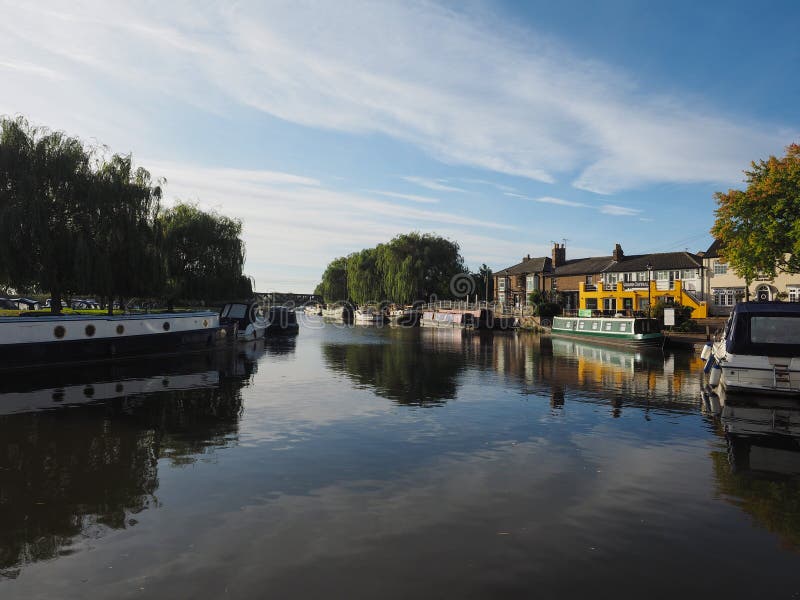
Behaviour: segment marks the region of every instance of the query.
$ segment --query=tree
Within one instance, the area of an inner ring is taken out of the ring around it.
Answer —
[[[196,299],[213,300],[237,298],[248,298],[252,296],[251,282],[242,272],[245,257],[244,244],[240,238],[242,226],[240,221],[212,212],[204,212],[193,204],[180,203],[164,212],[158,219],[159,226],[163,239],[167,277],[167,296],[171,304],[177,299]]]
[[[74,291],[83,274],[91,270],[91,253],[84,247],[92,235],[91,228],[92,216],[86,204],[92,177],[90,164],[91,154],[78,139],[32,126],[21,118],[0,120],[0,263],[4,264],[4,277],[10,285],[21,288],[49,290],[52,298],[51,311],[60,313],[62,294]]]
[[[800,272],[800,145],[791,143],[782,159],[771,156],[766,160],[751,163],[751,170],[745,171],[747,187],[744,191],[731,189],[726,193],[719,192],[715,194],[718,205],[715,222],[710,233],[721,242],[720,253],[728,262],[735,272],[749,282],[761,274],[774,278],[777,272],[795,273]]]
[[[330,262],[322,276],[322,280],[315,291],[315,294],[321,295],[326,303],[332,303],[348,300],[347,273],[347,257],[339,257]]]
[[[493,271],[484,262],[479,269],[479,277],[478,284],[481,289],[481,294],[487,302],[494,297],[494,284]]]
[[[329,264],[322,276],[322,281],[318,288],[327,302],[348,299],[358,303],[383,300],[406,304],[419,300],[427,300],[430,296],[447,297],[451,295],[450,285],[454,276],[464,273],[465,268],[458,244],[438,236],[413,232],[408,234],[398,235],[387,243],[351,254],[346,258],[339,258]]]
[[[117,296],[152,296],[160,294],[164,289],[165,265],[163,260],[158,218],[162,193],[159,185],[153,186],[149,172],[142,168],[134,169],[131,156],[114,155],[111,159],[102,164],[95,174],[92,197],[92,207],[97,220],[92,247],[95,265],[90,279],[80,288],[94,290],[110,298]],[[114,304],[109,301],[109,315]]]

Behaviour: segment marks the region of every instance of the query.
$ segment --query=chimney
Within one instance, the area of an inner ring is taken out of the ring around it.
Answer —
[[[620,244],[616,242],[615,248],[612,254],[612,257],[615,262],[618,262],[622,260],[624,256],[624,254]]]
[[[560,244],[555,241],[552,251],[552,257],[553,267],[556,268],[562,265],[566,262],[566,251],[565,244]]]
[[[530,260],[531,258],[530,254],[527,254],[527,256],[524,256],[522,259],[522,261],[523,263]]]

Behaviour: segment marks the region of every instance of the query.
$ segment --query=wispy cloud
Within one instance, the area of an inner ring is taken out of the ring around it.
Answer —
[[[166,178],[165,197],[168,205],[178,200],[192,200],[203,208],[220,210],[243,221],[243,237],[247,247],[246,272],[255,277],[258,290],[275,289],[299,291],[312,291],[325,265],[334,257],[385,241],[398,234],[414,230],[435,231],[459,241],[468,256],[479,256],[486,253],[485,248],[473,244],[491,245],[497,231],[513,232],[513,225],[441,210],[432,210],[389,201],[376,200],[365,195],[331,189],[315,179],[289,173],[204,167],[196,165],[144,160],[153,175]],[[386,192],[388,199],[399,195]]]
[[[428,189],[437,191],[456,192],[464,192],[467,190],[453,186],[447,184],[447,180],[441,179],[434,179],[415,176],[406,176],[402,178],[407,181]]]
[[[412,194],[408,194],[379,190],[366,190],[367,192],[393,198],[402,199],[419,203],[438,203],[440,199]]]
[[[779,151],[794,132],[765,123],[754,123],[693,100],[641,90],[631,75],[612,66],[586,59],[534,29],[511,26],[472,8],[456,11],[432,2],[386,2],[378,4],[349,0],[334,3],[241,1],[235,4],[206,4],[200,12],[188,0],[148,5],[146,12],[129,3],[92,1],[67,6],[54,0],[37,3],[5,3],[0,30],[0,54],[7,65],[38,65],[43,78],[59,72],[75,82],[65,91],[66,112],[77,111],[75,119],[111,121],[123,111],[147,112],[141,101],[154,101],[141,91],[156,89],[186,104],[225,114],[232,104],[253,108],[299,125],[360,134],[377,133],[415,145],[442,161],[548,182],[578,174],[573,183],[578,188],[603,193],[660,182],[737,182],[751,157]],[[54,112],[48,87],[13,78],[4,82],[4,105],[48,115]],[[433,184],[436,191],[460,191],[452,186],[417,177],[419,185]],[[100,103],[108,114],[92,114]],[[19,77],[38,72],[30,68]]]
[[[606,204],[599,207],[599,211],[604,214],[615,216],[634,216],[640,214],[642,210],[616,205],[610,204]]]
[[[591,206],[580,202],[572,201],[554,197],[547,196],[537,197],[532,197],[513,192],[506,192],[504,195],[511,197],[527,200],[540,203],[569,207],[591,208]]]

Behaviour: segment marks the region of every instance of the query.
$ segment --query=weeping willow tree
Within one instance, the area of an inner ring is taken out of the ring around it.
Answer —
[[[458,243],[435,235],[414,232],[396,236],[390,242],[354,253],[345,258],[338,258],[330,263],[323,274],[322,281],[317,289],[327,302],[348,299],[358,303],[383,300],[399,303],[409,303],[420,300],[427,300],[433,295],[444,299],[451,295],[450,284],[453,277],[466,271]]]
[[[162,193],[160,185],[153,185],[150,173],[141,167],[134,170],[131,156],[114,155],[100,166],[96,172],[90,203],[97,225],[92,245],[95,267],[81,289],[92,289],[108,297],[156,296],[163,290],[165,273],[158,217]],[[109,301],[109,312],[112,305]]]
[[[60,312],[62,296],[76,289],[79,284],[77,274],[91,269],[90,252],[84,247],[92,234],[92,214],[86,210],[86,201],[92,181],[91,154],[78,139],[30,125],[24,118],[4,119],[0,122],[0,260],[4,265],[5,277],[13,287],[34,290],[49,290],[53,299],[53,312]]]
[[[158,221],[162,235],[167,277],[166,294],[171,304],[175,299],[212,300],[252,297],[252,286],[250,280],[242,274],[245,257],[245,248],[241,236],[242,225],[240,221],[212,212],[203,211],[193,204],[180,203],[162,213]]]
[[[60,313],[62,296],[77,292],[96,294],[109,298],[138,296],[157,297],[164,293],[171,299],[251,297],[251,281],[242,274],[245,253],[239,221],[182,204],[160,214],[161,187],[144,168],[134,168],[131,156],[113,155],[107,160],[75,138],[34,126],[21,118],[0,119],[0,286],[51,294],[51,311]]]
[[[331,303],[349,300],[348,294],[347,277],[347,257],[339,257],[330,262],[323,274],[320,283],[315,290],[315,294],[322,296],[326,303]]]

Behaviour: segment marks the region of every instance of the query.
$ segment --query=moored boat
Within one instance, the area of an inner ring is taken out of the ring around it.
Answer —
[[[664,338],[656,319],[637,317],[554,317],[551,330],[552,335],[590,340],[599,343],[628,346],[653,346],[663,344]]]
[[[422,311],[415,307],[411,306],[407,306],[405,307],[394,307],[390,308],[388,318],[391,325],[398,326],[412,327],[420,324],[420,320],[422,316]]]
[[[357,324],[383,324],[385,320],[385,315],[379,308],[370,306],[364,306],[355,310],[354,315],[354,322]]]
[[[324,319],[336,322],[349,323],[353,323],[353,308],[348,304],[332,304],[322,308],[322,316]]]
[[[237,341],[248,341],[265,338],[267,324],[262,309],[256,302],[232,302],[224,305],[220,312],[220,323]]]
[[[711,346],[710,350],[703,350],[710,382],[714,386],[722,386],[731,392],[748,391],[800,395],[800,303],[772,303],[744,302],[736,305],[727,322],[722,338]]]
[[[517,326],[517,318],[509,317],[497,317],[491,309],[481,308],[477,309],[451,309],[427,310],[423,312],[419,325],[428,327],[473,329],[488,330],[511,329]]]
[[[266,330],[269,335],[282,334],[295,334],[299,332],[299,324],[298,324],[295,311],[287,307],[281,306],[275,306],[268,309],[266,317]]]
[[[215,343],[220,328],[219,315],[213,312],[192,312],[133,315],[56,315],[12,317],[0,317],[0,368],[15,368],[25,366],[49,365],[73,362],[108,360],[120,357],[135,356],[164,352],[170,352],[193,347],[208,347]]]

